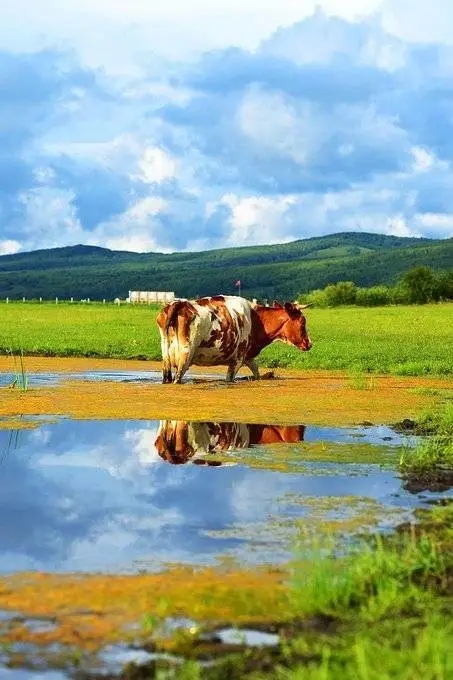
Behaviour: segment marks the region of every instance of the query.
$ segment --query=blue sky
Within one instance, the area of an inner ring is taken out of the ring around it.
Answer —
[[[349,0],[314,3],[291,0],[193,0],[168,0],[159,10],[143,0],[103,0],[43,0],[39,3],[19,0],[2,9],[0,43],[0,254],[81,243],[138,251],[173,251],[280,242],[341,231],[364,231],[408,236],[453,237],[453,7],[448,0]]]

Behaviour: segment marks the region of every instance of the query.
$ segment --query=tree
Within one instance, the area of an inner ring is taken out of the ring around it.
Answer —
[[[436,286],[436,277],[433,271],[429,267],[421,266],[409,270],[402,278],[402,285],[407,289],[409,301],[412,303],[416,303],[421,304],[429,302],[433,299]]]
[[[355,303],[356,299],[356,287],[354,283],[350,281],[340,281],[336,283],[328,285],[324,290],[328,306],[347,305],[351,305]]]
[[[356,294],[356,304],[363,306],[380,306],[389,304],[391,297],[390,289],[387,286],[381,285],[365,288],[358,288]]]
[[[436,278],[436,282],[434,294],[436,300],[453,300],[453,271],[442,271],[437,274]]]

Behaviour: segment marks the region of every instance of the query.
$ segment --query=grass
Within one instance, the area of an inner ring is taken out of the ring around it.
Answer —
[[[446,680],[453,677],[453,621],[451,615],[453,607],[453,533],[452,529],[453,509],[452,505],[419,512],[423,529],[406,529],[390,537],[373,539],[359,550],[339,559],[333,551],[326,555],[325,546],[312,561],[295,561],[288,596],[287,606],[291,613],[291,623],[282,622],[274,627],[280,634],[281,643],[273,652],[248,650],[219,660],[215,665],[201,669],[192,659],[183,670],[167,677],[218,680],[249,677],[253,680],[272,678],[276,680],[386,680],[392,678],[427,680]],[[192,650],[195,657],[202,657],[206,650],[193,645]]]
[[[375,388],[375,380],[373,376],[365,374],[363,371],[359,371],[355,368],[349,370],[349,375],[351,383],[354,389],[365,390],[371,390]]]
[[[453,403],[445,403],[443,407],[435,411],[429,411],[422,416],[417,425],[417,429],[429,434],[413,452],[407,451],[403,452],[400,463],[401,469],[407,473],[421,473],[434,472],[438,470],[443,470],[453,474]]]
[[[415,306],[361,308],[311,309],[307,311],[307,325],[314,344],[310,353],[303,353],[282,343],[276,343],[264,350],[260,357],[262,366],[276,368],[348,370],[353,373],[358,390],[368,387],[361,376],[368,373],[389,373],[401,375],[453,375],[453,363],[451,349],[453,342],[453,304]],[[106,357],[126,359],[141,358],[161,360],[160,343],[156,322],[157,307],[99,305],[41,304],[10,303],[1,305],[0,352],[6,353],[11,344],[14,353],[23,348],[25,355]]]
[[[322,615],[341,619],[345,621],[361,621],[372,624],[390,615],[394,616],[406,612],[421,615],[424,610],[429,591],[423,589],[430,576],[445,577],[445,560],[436,542],[426,535],[419,539],[409,535],[400,540],[386,541],[381,537],[375,537],[369,545],[362,546],[359,552],[351,554],[342,560],[335,556],[335,546],[327,557],[322,557],[326,546],[320,545],[318,549],[319,557],[315,559],[315,565],[311,562],[295,564],[292,581],[293,588],[291,601],[297,615],[305,618]]]
[[[138,358],[160,359],[160,343],[155,318],[158,312],[158,307],[123,306],[119,308],[112,305],[108,305],[35,304],[12,303],[1,305],[2,325],[0,332],[0,352],[5,353],[10,346],[16,352],[23,348],[24,354],[37,356],[88,357],[107,357],[127,359]]]
[[[9,386],[11,388],[17,388],[21,390],[26,391],[28,386],[28,378],[24,363],[24,357],[23,350],[21,349],[18,360],[12,350],[11,348],[9,352],[11,356],[13,364],[14,376],[12,381]]]
[[[452,305],[439,305],[363,308],[352,307],[329,309],[309,309],[306,314],[308,327],[313,341],[313,350],[306,356],[285,345],[276,344],[262,353],[262,361],[271,367],[342,369],[350,370],[357,375],[361,373],[390,373],[400,375],[423,375],[428,374],[453,375],[453,359],[450,354],[453,343]]]

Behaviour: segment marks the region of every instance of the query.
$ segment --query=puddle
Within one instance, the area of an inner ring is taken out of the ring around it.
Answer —
[[[15,668],[13,669],[5,668],[0,666],[0,680],[68,680],[69,676],[65,673],[58,671],[37,671],[30,669]]]
[[[27,372],[28,387],[49,387],[57,385],[67,381],[73,381],[78,380],[94,382],[146,383],[161,383],[162,379],[162,375],[161,371],[153,370],[133,371],[129,370],[125,371],[91,370],[93,371],[82,371],[66,373],[56,372]],[[219,375],[213,374],[190,374],[189,371],[185,377],[184,382],[195,382],[207,380],[219,379]],[[12,382],[14,375],[10,372],[0,372],[0,388],[9,386]]]
[[[409,518],[414,509],[442,494],[417,494],[405,489],[394,468],[399,458],[399,447],[412,445],[414,439],[382,427],[326,428],[305,426],[249,425],[234,423],[187,423],[183,421],[75,421],[64,418],[50,422],[39,422],[36,429],[0,430],[0,572],[6,574],[18,571],[134,573],[140,570],[157,571],[169,562],[196,565],[216,565],[219,558],[233,556],[245,564],[263,564],[283,562],[291,556],[289,541],[301,528],[348,533],[365,527],[387,529]],[[202,461],[216,465],[192,464]]]
[[[248,647],[272,647],[278,645],[280,639],[278,635],[251,629],[244,628],[238,629],[227,628],[216,630],[212,637],[207,636],[206,640],[214,639],[224,645],[244,645]]]
[[[107,670],[115,672],[120,668],[130,663],[141,665],[158,658],[172,658],[163,654],[150,653],[142,649],[136,649],[120,645],[106,647],[99,656],[100,661],[105,672]]]
[[[0,635],[14,641],[8,653],[0,654],[0,680],[23,680],[27,679],[60,680],[74,676],[71,671],[49,671],[52,652],[58,657],[62,645],[73,645],[79,634],[97,636],[107,645],[91,656],[81,652],[78,669],[105,675],[116,673],[127,664],[177,663],[176,657],[138,648],[139,633],[149,609],[129,620],[131,637],[114,637],[120,609],[119,592],[130,602],[142,601],[151,591],[157,599],[148,622],[161,617],[167,631],[197,629],[195,606],[187,611],[187,619],[179,610],[166,616],[168,580],[161,591],[156,574],[155,587],[144,584],[140,596],[126,593],[127,581],[138,581],[148,572],[159,572],[172,563],[201,566],[241,563],[244,567],[284,563],[293,556],[291,547],[296,539],[299,553],[310,550],[309,536],[337,535],[339,544],[366,530],[386,531],[411,518],[415,508],[429,505],[436,498],[451,496],[450,488],[434,493],[408,485],[396,472],[402,448],[413,447],[418,438],[383,426],[340,427],[317,427],[304,424],[286,425],[206,422],[125,420],[74,420],[70,418],[26,417],[36,426],[31,429],[10,426],[5,418],[0,434],[0,574],[13,575],[8,582],[14,585],[16,572],[22,572],[22,594],[14,602],[8,592],[3,607],[11,606],[15,611],[0,610]],[[277,634],[253,629],[254,622],[248,618],[245,629],[224,626],[200,636],[208,644],[229,647],[272,647],[279,643]],[[89,573],[88,579],[107,574],[107,579],[92,586],[77,577],[77,591],[72,592],[73,574]],[[101,599],[92,604],[95,591],[100,598],[106,581],[113,608],[106,617]],[[52,615],[63,602],[76,602],[65,620]],[[54,598],[51,608],[40,608],[42,592]],[[8,660],[23,666],[28,660],[33,669],[5,668]],[[225,585],[228,572],[222,573],[221,587],[236,593],[235,587]],[[138,574],[133,578],[112,584],[122,574]],[[210,592],[196,598],[208,607]],[[186,588],[187,576],[180,573],[182,588]],[[26,606],[22,615],[17,611],[24,602]],[[276,591],[265,581],[269,594]],[[84,587],[89,599],[81,598]],[[41,656],[35,651],[42,643]],[[225,616],[221,621],[236,622]]]

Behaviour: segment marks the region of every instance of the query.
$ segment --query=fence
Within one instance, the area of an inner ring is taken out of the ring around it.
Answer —
[[[122,299],[117,297],[113,300],[109,300],[105,298],[101,300],[95,300],[88,298],[77,299],[72,296],[68,299],[56,297],[51,299],[35,298],[10,298],[9,296],[0,301],[4,301],[6,304],[19,302],[35,304],[46,303],[63,304],[67,303],[74,304],[80,303],[85,304],[113,304],[117,305],[124,304],[164,304],[176,299],[174,292],[159,292],[137,291],[129,291],[129,297]]]
[[[5,299],[6,304],[19,302],[28,303],[47,303],[51,302],[56,304],[60,303],[65,304],[65,303],[100,304],[113,304],[117,305],[124,304],[164,304],[173,301],[176,297],[174,292],[148,291],[129,291],[129,296],[125,299],[121,299],[117,297],[113,300],[101,299],[103,300],[93,300],[89,298],[84,298],[79,300],[72,297],[69,299],[63,299],[56,297],[51,300],[43,300],[43,297],[26,299],[25,297],[14,299],[7,297]],[[257,299],[253,297],[252,305],[263,304],[269,306],[267,299],[259,304]]]
[[[93,300],[89,298],[85,298],[79,300],[72,297],[68,299],[56,297],[52,299],[43,299],[42,297],[36,298],[28,298],[24,297],[20,298],[13,298],[7,297],[5,298],[0,298],[0,302],[4,302],[7,304],[11,303],[15,304],[20,302],[30,304],[46,304],[51,303],[58,304],[75,303],[73,304],[82,303],[102,304],[113,303],[117,300],[109,300],[105,299],[99,300]]]

